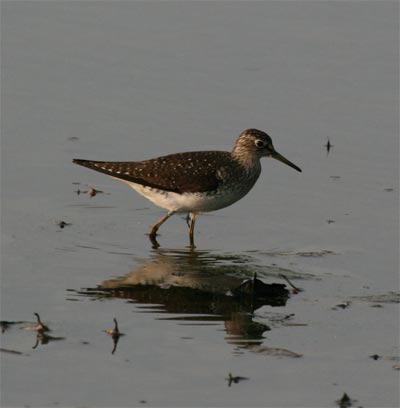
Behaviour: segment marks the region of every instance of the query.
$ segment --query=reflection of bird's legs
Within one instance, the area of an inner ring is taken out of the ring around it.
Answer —
[[[193,212],[189,213],[190,222],[189,231],[190,246],[193,247],[194,247],[194,236],[193,238],[194,232],[195,222],[197,218],[198,214],[196,213],[191,213]]]

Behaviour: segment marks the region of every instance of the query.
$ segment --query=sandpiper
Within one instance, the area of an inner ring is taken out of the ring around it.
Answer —
[[[195,222],[199,214],[217,210],[231,205],[247,194],[255,184],[261,172],[260,158],[265,157],[271,157],[301,172],[301,169],[276,151],[268,134],[256,129],[248,129],[240,134],[231,152],[221,151],[197,151],[172,154],[148,160],[137,162],[111,162],[74,159],[75,163],[106,174],[128,185],[158,206],[167,209],[168,213],[153,225],[150,232],[150,239],[154,245],[158,246],[156,239],[157,232],[160,226],[175,213],[187,213],[189,230],[190,246],[195,246],[193,237]]]

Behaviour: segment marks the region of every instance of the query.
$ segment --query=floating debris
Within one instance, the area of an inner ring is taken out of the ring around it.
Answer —
[[[98,190],[90,186],[88,190],[81,190],[79,189],[74,191],[78,196],[81,194],[86,194],[91,198],[97,195],[98,194],[102,194],[105,192],[101,190]]]
[[[334,223],[335,223],[335,220],[329,219],[325,221],[329,224]]]
[[[400,365],[393,365],[392,368],[396,370],[400,370]]]
[[[330,141],[328,137],[327,142],[324,146],[325,146],[327,151],[327,155],[328,155],[330,151],[333,146]]]
[[[25,322],[21,321],[2,321],[4,320],[0,321],[1,332],[3,333],[10,328],[10,326],[17,324],[21,324]]]
[[[228,386],[230,387],[232,383],[238,384],[241,380],[242,381],[250,379],[248,377],[236,376],[232,376],[232,375],[230,372],[228,376],[225,380],[229,381],[228,382]]]
[[[36,330],[39,332],[45,332],[50,331],[50,329],[42,323],[40,317],[38,313],[34,313],[34,314],[37,318],[38,325],[37,323]]]
[[[120,332],[118,327],[118,323],[116,319],[116,318],[113,319],[114,323],[114,327],[113,329],[109,329],[105,330],[106,333],[111,335],[114,336],[120,336],[124,335],[124,334]]]
[[[111,335],[114,343],[114,346],[112,351],[111,354],[114,354],[117,348],[117,345],[120,337],[124,335],[124,333],[119,332],[118,323],[115,317],[113,320],[114,322],[114,328],[105,330],[105,333]]]
[[[400,357],[396,356],[383,356],[376,354],[372,354],[374,355],[368,356],[372,359],[376,361],[376,360],[380,359],[388,361],[394,361],[398,362],[400,361]]]
[[[32,349],[36,349],[39,344],[45,345],[52,341],[56,341],[63,340],[66,338],[64,337],[57,337],[51,336],[45,333],[46,332],[41,332],[39,331],[37,335],[36,342]]]
[[[354,403],[358,401],[350,398],[347,394],[348,393],[344,393],[341,399],[335,401],[338,405],[341,408],[348,408],[352,406],[353,404]]]
[[[60,221],[56,224],[62,229],[66,226],[72,225],[73,224],[64,221]]]
[[[37,325],[33,326],[29,326],[21,327],[21,329],[28,330],[37,331],[36,344],[31,348],[36,349],[39,344],[47,344],[51,341],[62,340],[66,339],[63,337],[57,337],[51,336],[46,333],[50,331],[49,327],[43,324],[40,317],[38,313],[34,313],[37,319]]]
[[[51,330],[47,326],[42,323],[40,317],[38,313],[34,313],[37,319],[37,325],[33,326],[25,326],[20,329],[28,330],[37,331],[41,333],[50,331]]]
[[[98,194],[100,193],[104,193],[103,191],[94,189],[93,187],[90,187],[88,191],[86,193],[89,197],[93,197]]]
[[[337,180],[338,180],[342,177],[341,176],[333,175],[329,177],[332,179]]]
[[[351,305],[351,302],[350,301],[346,301],[344,302],[339,304],[332,308],[332,310],[337,310],[338,308],[345,309]]]
[[[391,192],[395,190],[392,188],[385,188],[384,191],[389,192]]]

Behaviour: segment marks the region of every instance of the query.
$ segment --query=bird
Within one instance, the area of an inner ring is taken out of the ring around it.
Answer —
[[[119,181],[126,183],[137,192],[158,206],[167,210],[167,213],[152,226],[149,237],[154,246],[159,247],[156,237],[160,226],[175,214],[186,213],[189,230],[189,238],[190,246],[194,248],[194,231],[196,219],[200,214],[218,210],[229,206],[244,197],[252,188],[260,176],[261,170],[260,158],[271,157],[301,172],[300,168],[275,150],[271,137],[266,133],[260,130],[251,128],[244,131],[239,135],[231,152],[227,151],[195,151],[171,154],[143,161],[129,162],[116,162],[73,159],[74,163],[108,175]]]

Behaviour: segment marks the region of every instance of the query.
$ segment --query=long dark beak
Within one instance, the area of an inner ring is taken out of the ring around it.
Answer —
[[[287,165],[300,172],[302,172],[302,170],[297,166],[291,162],[279,153],[275,151],[274,151],[271,153],[271,157]]]

